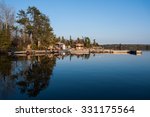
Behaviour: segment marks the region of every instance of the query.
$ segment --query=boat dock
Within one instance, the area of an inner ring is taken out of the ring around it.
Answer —
[[[41,54],[45,54],[58,53],[60,51],[55,50],[51,51],[53,50],[28,50],[24,51],[18,51],[12,52],[8,52],[9,55],[22,55],[20,54],[29,55],[34,55]]]
[[[119,50],[103,49],[87,49],[79,50],[71,49],[66,52],[68,52],[73,55],[80,55],[94,53],[104,53],[119,54],[128,54],[141,55],[142,53],[142,51],[140,50]],[[66,51],[62,51],[54,50],[56,51],[52,50],[54,51],[48,50],[31,50],[29,51],[22,51],[8,52],[9,55],[41,55],[41,54],[43,55],[55,53],[61,53]]]
[[[105,49],[90,49],[90,53],[106,53],[119,54],[128,54],[141,55],[142,53],[142,51],[140,50],[119,50]]]

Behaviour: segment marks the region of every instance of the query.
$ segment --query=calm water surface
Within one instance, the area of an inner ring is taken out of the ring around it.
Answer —
[[[52,56],[52,55],[40,57],[14,57],[0,56],[0,99],[150,99],[150,52],[143,52],[142,56],[128,55],[100,54],[95,54],[80,56]]]

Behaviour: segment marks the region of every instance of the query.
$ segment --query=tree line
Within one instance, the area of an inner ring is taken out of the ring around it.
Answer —
[[[105,49],[109,49],[120,50],[150,50],[150,44],[104,44],[106,45],[102,45]]]
[[[1,3],[0,1],[0,50],[5,50],[9,48],[11,44],[11,40],[12,36],[11,37],[12,27],[14,23],[14,16],[15,14],[13,9],[8,6],[4,3]]]
[[[70,47],[74,47],[76,43],[80,43],[84,44],[84,46],[88,48],[92,46],[98,46],[98,44],[95,40],[95,38],[92,43],[90,39],[89,37],[85,37],[74,39],[70,36],[70,38],[69,39],[65,39],[62,35],[62,37],[58,37],[54,34],[53,29],[50,24],[50,20],[49,17],[44,14],[37,8],[33,6],[31,8],[30,5],[27,9],[23,10],[22,9],[16,14],[16,18],[14,9],[4,3],[1,2],[0,5],[0,52],[4,51],[13,50],[22,50],[26,49],[29,44],[31,45],[32,49],[46,49],[50,46],[52,46],[56,44],[58,42],[64,43],[66,46]],[[39,43],[40,41],[40,45]]]

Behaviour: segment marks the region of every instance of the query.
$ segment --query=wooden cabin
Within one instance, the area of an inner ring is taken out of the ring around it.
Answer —
[[[84,49],[84,44],[78,43],[75,45],[76,50],[80,50]]]

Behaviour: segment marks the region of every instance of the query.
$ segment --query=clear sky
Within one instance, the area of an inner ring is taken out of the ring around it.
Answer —
[[[54,31],[54,33],[58,36],[64,36],[69,39],[70,35],[74,38],[85,36],[88,36],[93,39],[103,44],[110,43],[125,43],[150,44],[150,0],[4,0],[6,4],[8,4],[13,7],[16,11],[16,13],[21,9],[25,9],[29,6],[35,6],[39,9],[50,18],[51,22],[51,26],[53,27]]]

